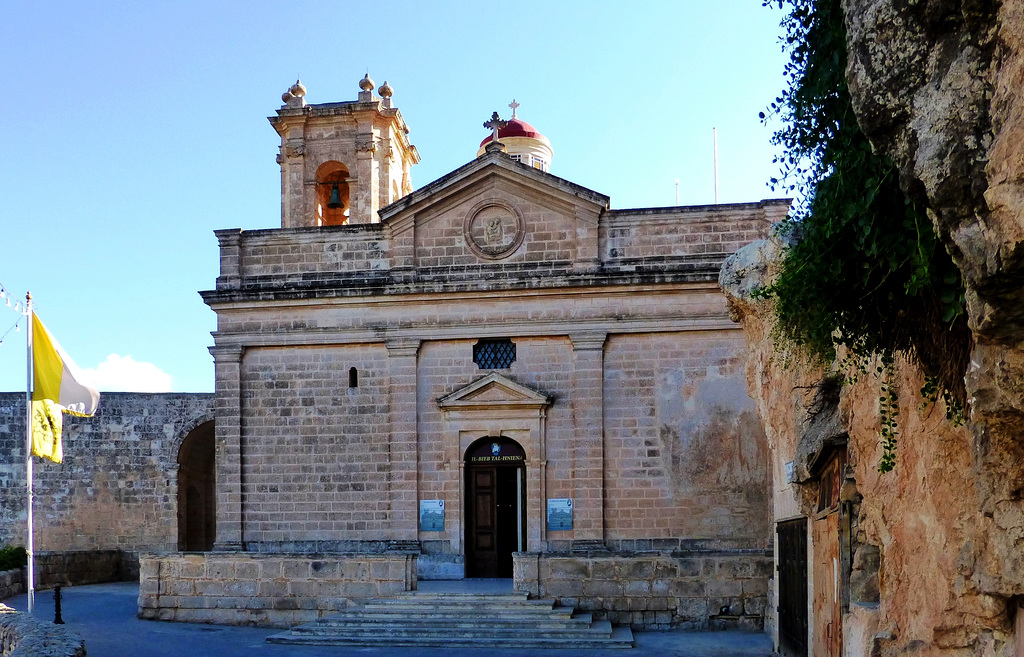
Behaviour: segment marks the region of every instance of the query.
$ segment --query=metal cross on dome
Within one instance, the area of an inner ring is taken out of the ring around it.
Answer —
[[[512,109],[512,119],[517,119],[516,110],[520,105],[514,98],[508,106]]]
[[[509,122],[501,119],[496,111],[494,111],[490,120],[483,123],[483,127],[487,128],[492,130],[492,142],[498,142],[498,133],[500,129],[505,127]]]

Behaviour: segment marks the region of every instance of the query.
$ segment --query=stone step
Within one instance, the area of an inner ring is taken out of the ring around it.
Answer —
[[[359,620],[366,620],[384,622],[400,622],[406,620],[420,622],[435,622],[442,620],[455,622],[460,621],[478,623],[483,619],[493,619],[497,622],[521,622],[525,620],[532,622],[566,622],[574,619],[573,607],[546,608],[535,610],[520,610],[515,613],[495,614],[491,610],[471,609],[456,610],[431,608],[407,610],[367,610],[357,607],[333,614],[315,622],[324,622],[341,623]],[[590,614],[584,615],[589,618]]]
[[[440,599],[456,599],[499,600],[520,600],[525,601],[530,600],[527,593],[519,592],[491,593],[451,592],[437,592],[407,591],[405,592],[400,592],[389,598],[380,598],[389,600],[402,599],[415,599],[419,600]]]
[[[346,632],[367,630],[390,632],[397,628],[419,631],[432,631],[439,627],[449,630],[471,631],[485,626],[488,632],[511,630],[521,633],[525,624],[522,618],[498,618],[488,617],[435,619],[431,618],[407,618],[348,615],[334,615],[294,628],[292,632],[319,634],[342,631]],[[591,614],[588,613],[569,618],[541,619],[530,619],[527,626],[531,629],[544,630],[567,630],[590,629],[593,622]]]
[[[515,614],[549,614],[556,611],[552,601],[545,601],[545,604],[525,605],[508,605],[497,603],[485,603],[481,604],[463,603],[395,603],[373,602],[353,608],[354,611],[360,611],[372,613],[416,613],[421,611],[430,612],[458,613],[476,611],[484,613],[500,614],[504,613]],[[571,608],[560,607],[556,613],[563,613],[567,608],[571,613]]]
[[[480,605],[533,606],[545,604],[550,605],[554,604],[554,600],[548,599],[528,599],[525,594],[519,595],[491,595],[449,594],[407,594],[389,598],[379,598],[369,602],[375,604],[398,605],[429,604],[446,605],[463,605],[476,604]]]
[[[387,625],[375,627],[358,627],[320,626],[309,628],[297,628],[291,631],[291,635],[312,636],[343,636],[349,638],[372,638],[381,637],[396,638],[419,637],[470,639],[485,638],[502,639],[508,645],[514,644],[525,634],[535,638],[606,638],[611,636],[611,626],[605,631],[594,623],[573,628],[539,628],[531,626],[526,630],[522,627],[509,626],[504,628],[496,628],[488,626],[465,627],[437,626],[401,626]]]
[[[527,594],[409,593],[390,598],[373,599],[318,620],[269,637],[270,642],[308,645],[361,646],[479,647],[484,648],[515,646],[522,648],[627,648],[632,646],[632,634],[628,628],[615,628],[607,621],[594,621],[590,613],[575,615],[572,607],[556,606],[552,599],[528,599]]]
[[[521,649],[543,648],[548,649],[604,649],[615,648],[624,649],[633,647],[633,635],[628,627],[612,627],[608,621],[598,621],[593,624],[595,634],[584,636],[569,636],[531,632],[526,628],[511,636],[496,636],[464,637],[453,634],[438,636],[428,636],[413,634],[402,636],[396,636],[377,633],[365,636],[296,634],[291,631],[267,637],[269,642],[297,645],[321,645],[359,647],[438,647],[461,648],[506,648],[512,645]]]

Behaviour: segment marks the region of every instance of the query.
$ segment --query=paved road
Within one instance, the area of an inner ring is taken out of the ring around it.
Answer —
[[[138,583],[112,583],[67,588],[63,590],[63,617],[68,627],[84,637],[89,657],[273,657],[290,656],[313,657],[420,657],[435,656],[442,652],[445,657],[494,657],[495,650],[418,648],[392,648],[298,647],[265,643],[265,637],[281,630],[255,628],[146,621],[136,619]],[[732,632],[650,632],[635,632],[636,646],[633,650],[571,650],[567,651],[504,649],[499,653],[506,657],[729,657],[768,657],[772,652],[771,641],[763,634]],[[48,620],[53,618],[52,591],[43,591],[36,594],[36,616]],[[26,597],[22,595],[7,600],[6,604],[22,611],[26,609]]]

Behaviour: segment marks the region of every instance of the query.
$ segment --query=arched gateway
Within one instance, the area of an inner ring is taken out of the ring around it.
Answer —
[[[502,437],[484,437],[475,442],[466,450],[466,518],[465,522],[466,572],[467,577],[511,577],[513,569],[513,552],[524,550],[526,533],[526,503],[525,451],[516,441]]]
[[[196,427],[184,438],[178,454],[178,546],[181,551],[207,551],[212,549],[215,536],[215,460],[214,421],[208,421]]]

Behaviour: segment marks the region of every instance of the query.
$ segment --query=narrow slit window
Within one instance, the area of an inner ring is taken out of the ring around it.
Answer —
[[[358,372],[356,367],[351,367],[349,371],[349,388],[354,388],[358,387]]]
[[[516,345],[509,339],[481,339],[473,346],[473,361],[477,364],[479,369],[508,369],[516,359]]]

